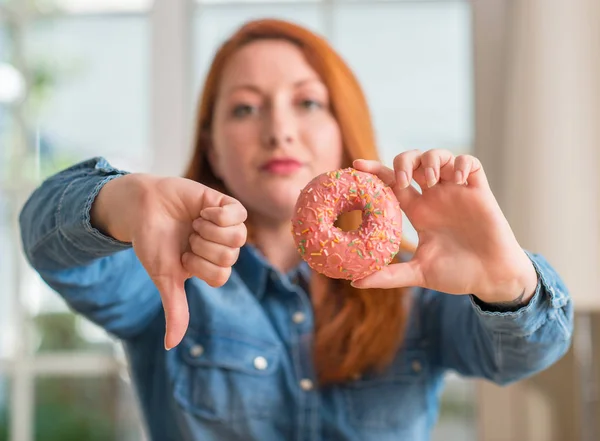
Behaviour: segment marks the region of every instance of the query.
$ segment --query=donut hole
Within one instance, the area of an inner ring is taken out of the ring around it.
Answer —
[[[358,230],[362,223],[362,210],[356,209],[343,212],[339,214],[334,224],[337,227],[346,232],[354,231]]]

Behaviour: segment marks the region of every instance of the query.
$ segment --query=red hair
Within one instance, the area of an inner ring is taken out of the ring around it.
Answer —
[[[300,26],[280,20],[266,19],[247,23],[225,42],[217,52],[207,76],[197,114],[194,152],[185,176],[225,193],[229,193],[223,182],[215,176],[207,158],[214,110],[220,78],[226,64],[232,55],[245,44],[260,39],[281,39],[291,42],[300,48],[308,62],[319,75],[329,92],[332,113],[340,127],[344,150],[342,167],[350,166],[355,158],[379,160],[369,109],[361,88],[353,73],[342,59],[323,38]],[[368,370],[383,368],[389,364],[396,353],[403,338],[408,309],[408,293],[406,289],[355,289],[346,281],[330,279],[315,272],[311,278],[310,289],[315,315],[314,357],[320,383],[324,384],[345,381]],[[360,212],[344,213],[338,220],[337,225],[344,230],[355,229],[361,222]],[[408,246],[404,245],[404,250],[413,251]]]

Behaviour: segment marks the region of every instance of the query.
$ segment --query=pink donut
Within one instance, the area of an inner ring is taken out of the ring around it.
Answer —
[[[359,279],[379,270],[390,262],[399,250],[402,231],[402,214],[398,201],[390,188],[385,185],[377,176],[350,168],[346,168],[325,173],[316,177],[301,191],[295,207],[295,211],[292,221],[292,233],[300,254],[311,268],[331,278],[354,280]],[[363,221],[360,227],[356,230],[345,232],[333,224],[340,213],[361,209]]]

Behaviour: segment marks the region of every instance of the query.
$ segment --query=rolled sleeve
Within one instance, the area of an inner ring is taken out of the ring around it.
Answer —
[[[96,157],[79,163],[47,179],[30,197],[21,211],[20,219],[24,249],[26,254],[35,267],[53,269],[83,265],[94,259],[106,256],[130,248],[131,244],[118,241],[103,234],[91,225],[90,214],[93,202],[104,185],[111,180],[128,174],[128,172],[113,168],[104,158]]]
[[[564,311],[570,300],[568,292],[562,281],[548,263],[542,256],[526,251],[526,253],[531,260],[538,276],[538,281],[534,295],[528,304],[515,311],[502,312],[486,310],[485,305],[471,296],[471,303],[484,325],[493,332],[505,333],[520,336],[525,336],[533,334],[549,319],[553,320],[558,318],[564,327],[565,337],[570,336],[568,311]]]
[[[99,170],[96,168],[94,174],[84,180],[75,180],[71,182],[64,192],[59,203],[58,212],[58,227],[61,234],[78,250],[73,257],[77,260],[86,261],[90,256],[101,257],[132,247],[130,243],[122,242],[104,234],[92,226],[90,217],[92,204],[103,186],[110,181],[127,174],[116,170],[112,171]]]

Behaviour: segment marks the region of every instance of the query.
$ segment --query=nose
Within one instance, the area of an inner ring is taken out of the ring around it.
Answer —
[[[272,106],[264,124],[264,128],[263,141],[266,147],[270,149],[275,149],[291,145],[295,142],[297,135],[297,129],[294,116],[291,112],[284,108],[286,106]]]
[[[286,144],[291,144],[293,140],[292,139],[291,135],[287,135],[279,136],[275,134],[271,134],[268,138],[267,141],[267,145],[271,148],[276,148]]]

